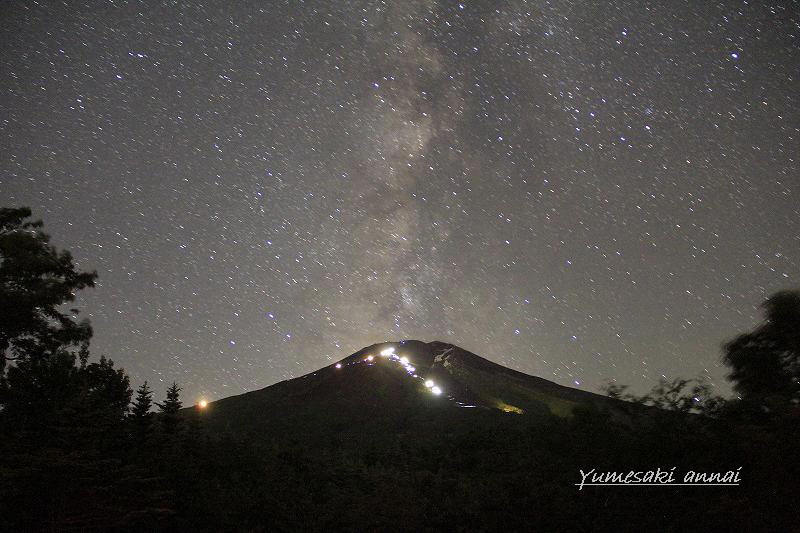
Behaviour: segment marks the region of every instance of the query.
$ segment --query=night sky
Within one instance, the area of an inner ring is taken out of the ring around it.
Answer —
[[[107,354],[130,373],[135,387],[147,378],[160,396],[173,379],[184,387],[184,401],[233,395],[315,370],[374,342],[407,338],[448,341],[506,366],[589,391],[614,378],[642,391],[664,377],[707,375],[723,389],[720,342],[757,324],[765,296],[800,284],[800,2],[613,1],[401,2],[165,2],[3,2],[0,59],[0,206],[30,205],[57,246],[71,250],[80,268],[99,271],[98,287],[84,291],[77,302],[94,325],[93,354]]]

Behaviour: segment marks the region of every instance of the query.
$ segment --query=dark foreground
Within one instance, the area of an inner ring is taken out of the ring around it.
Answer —
[[[522,415],[492,409],[460,408],[394,382],[388,372],[372,375],[374,387],[332,397],[310,389],[306,397],[281,394],[282,402],[254,393],[211,404],[206,410],[189,409],[176,419],[155,418],[148,427],[103,424],[102,417],[84,418],[70,411],[35,431],[4,435],[0,475],[2,490],[0,530],[131,530],[254,531],[309,530],[467,530],[674,531],[698,528],[719,530],[788,531],[797,529],[798,425],[783,424],[769,428],[655,411],[626,420],[590,405],[577,408],[568,416],[529,411]],[[673,466],[679,479],[689,470],[712,473],[740,469],[740,486],[598,486],[580,488],[581,472],[670,470]]]

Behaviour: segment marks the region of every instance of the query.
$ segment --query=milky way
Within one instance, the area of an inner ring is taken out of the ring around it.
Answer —
[[[30,205],[58,245],[71,250],[82,269],[97,269],[100,283],[77,302],[95,326],[94,353],[107,353],[139,382],[148,379],[160,393],[174,379],[191,399],[232,395],[311,371],[375,342],[411,338],[451,342],[512,368],[591,391],[612,378],[641,389],[664,377],[705,375],[723,388],[719,343],[759,321],[758,305],[772,292],[798,286],[800,255],[800,3],[728,2],[436,2],[192,2],[163,5],[121,1],[100,3],[6,2],[2,5],[0,205]]]

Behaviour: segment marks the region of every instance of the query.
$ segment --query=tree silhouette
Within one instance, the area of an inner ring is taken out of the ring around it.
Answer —
[[[86,374],[86,389],[91,409],[96,412],[104,410],[116,421],[122,421],[128,412],[132,393],[129,379],[123,369],[115,369],[113,361],[101,355],[99,362],[86,365],[84,360],[81,368]]]
[[[166,433],[174,433],[178,424],[178,412],[182,407],[182,403],[180,400],[179,395],[181,388],[177,386],[177,382],[173,382],[173,384],[168,388],[165,401],[162,403],[156,403],[162,415],[162,422]]]
[[[137,447],[143,445],[147,440],[152,428],[153,413],[151,411],[153,405],[152,396],[152,390],[149,388],[147,380],[137,389],[135,398],[132,406],[130,419]]]
[[[687,413],[699,413],[709,416],[719,416],[725,403],[724,399],[714,393],[712,386],[706,381],[702,379],[686,379],[678,377],[671,380],[662,377],[657,385],[653,386],[649,393],[644,395],[637,395],[627,392],[628,386],[610,383],[603,387],[603,391],[609,396],[618,399],[656,407],[663,410]]]
[[[182,407],[182,403],[179,398],[179,394],[182,389],[178,387],[176,382],[172,382],[174,383],[168,388],[165,401],[162,403],[156,403],[162,413],[169,414],[176,414]]]
[[[49,236],[41,231],[42,221],[27,221],[32,211],[26,207],[0,209],[0,375],[7,361],[23,358],[45,357],[61,349],[77,346],[86,346],[92,333],[87,321],[76,321],[77,310],[71,309],[68,314],[58,310],[61,305],[73,301],[77,290],[94,286],[96,272],[80,272],[75,269],[69,251],[59,251],[49,244]]]
[[[6,505],[0,513],[0,530],[58,530],[68,528],[106,529],[126,510],[118,505],[127,474],[123,473],[122,460],[126,442],[123,422],[132,396],[128,377],[107,358],[89,364],[88,344],[93,332],[87,322],[77,322],[75,309],[62,312],[61,305],[74,300],[77,290],[94,285],[96,274],[76,271],[69,252],[56,250],[41,229],[43,223],[27,221],[31,213],[28,208],[2,208],[0,212],[0,436],[0,485],[4,493],[0,504],[14,502],[12,511]]]
[[[800,290],[778,292],[767,299],[762,305],[765,312],[765,322],[752,332],[739,335],[724,346],[723,362],[730,368],[729,378],[740,396],[744,405],[765,412],[782,411],[800,403]]]
[[[147,380],[136,390],[136,396],[131,409],[131,416],[137,419],[148,419],[152,413],[150,412],[153,404],[152,399],[152,390],[149,388]]]

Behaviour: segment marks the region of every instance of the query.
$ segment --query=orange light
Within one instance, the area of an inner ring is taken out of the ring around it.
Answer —
[[[198,402],[198,407],[201,409],[205,409],[208,405],[208,401],[204,399],[203,399]]]

